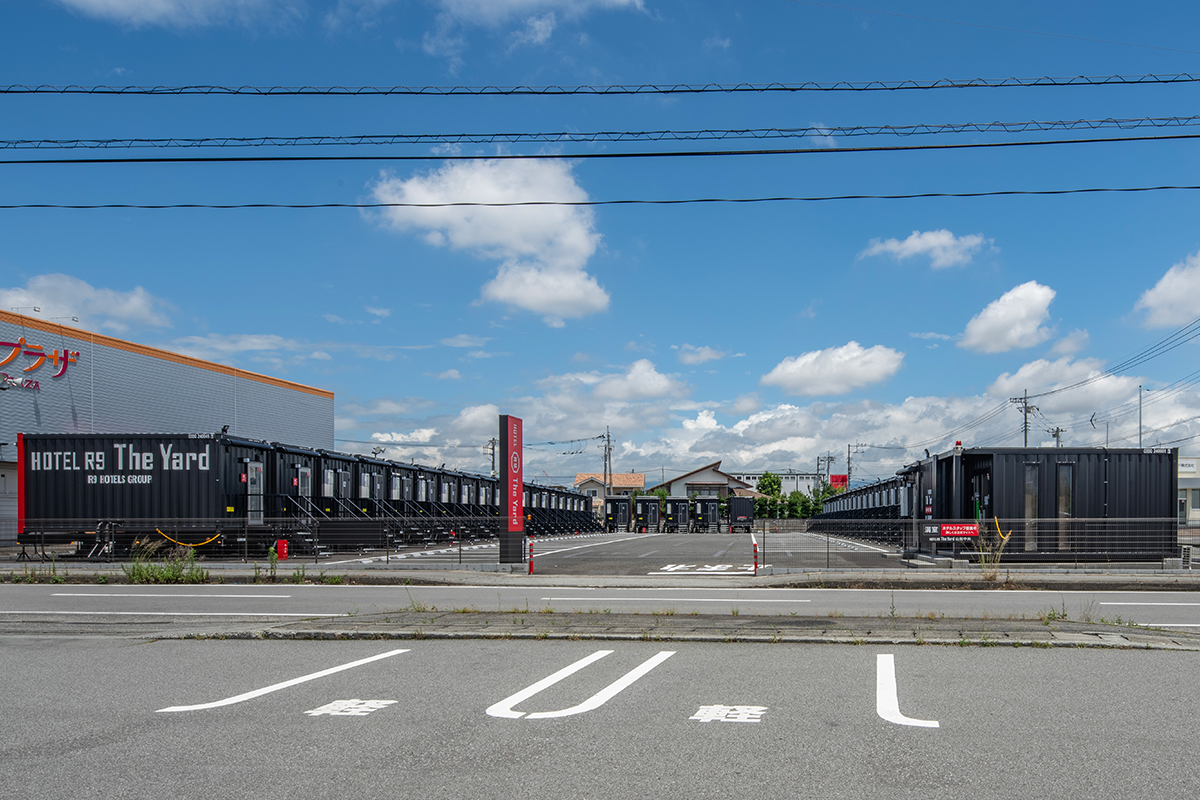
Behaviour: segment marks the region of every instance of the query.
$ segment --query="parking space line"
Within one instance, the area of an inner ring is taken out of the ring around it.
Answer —
[[[146,611],[75,611],[53,610],[0,610],[0,614],[13,615],[37,615],[41,616],[56,615],[109,616],[186,616],[209,617],[281,617],[320,618],[349,616],[345,613],[293,613],[271,612],[168,612]]]
[[[938,721],[913,719],[904,715],[899,710],[898,697],[895,673],[894,658],[893,654],[877,654],[877,714],[885,720],[900,725],[936,728],[940,727]]]
[[[1200,603],[1159,602],[1100,602],[1099,605],[1130,606],[1168,606],[1191,607],[1200,606]]]
[[[664,597],[584,597],[541,597],[542,601],[586,601],[609,602],[642,601],[662,601]],[[739,598],[688,598],[670,597],[669,600],[675,602],[710,602],[727,603],[738,600]],[[761,603],[807,603],[812,601],[805,599],[758,599],[740,598],[746,602]]]
[[[574,663],[489,707],[485,712],[490,716],[509,719],[518,719],[524,716],[528,719],[558,718],[585,713],[600,707],[674,654],[675,651],[662,651],[640,665],[578,705],[555,711],[529,713],[514,711],[514,706],[532,697],[569,676],[614,652],[610,650],[601,650]]]
[[[266,594],[179,594],[163,593],[159,594],[143,593],[55,593],[51,596],[60,597],[136,597],[159,598],[224,598],[281,599],[290,598],[292,595]]]
[[[306,682],[410,651],[406,649],[397,649],[346,664],[334,667],[304,676],[296,678],[232,697],[209,703],[187,706],[175,706],[157,710],[157,713],[184,712],[208,709],[232,705]]]

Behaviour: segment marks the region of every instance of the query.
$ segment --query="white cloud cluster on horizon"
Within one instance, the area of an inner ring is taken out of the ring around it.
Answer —
[[[1056,295],[1056,291],[1035,281],[1029,281],[1012,289],[988,305],[968,322],[958,346],[980,353],[998,353],[1035,346],[1049,339],[1054,331],[1043,324],[1049,320],[1049,307]]]
[[[392,228],[421,233],[427,244],[468,251],[478,258],[500,260],[496,276],[481,288],[482,298],[541,314],[548,325],[562,328],[565,319],[581,317],[608,309],[610,297],[585,267],[599,245],[601,237],[594,231],[594,215],[590,208],[574,206],[518,206],[514,207],[446,206],[430,208],[397,207],[386,209],[378,218]],[[389,203],[514,202],[534,200],[586,201],[587,193],[578,185],[568,163],[548,160],[486,160],[450,163],[441,168],[405,179],[385,174],[370,187],[375,201]]]
[[[1170,267],[1154,286],[1143,293],[1135,305],[1135,311],[1145,311],[1144,325],[1150,328],[1167,327],[1187,324],[1200,315],[1200,252],[1188,255],[1185,260]]]
[[[305,13],[305,3],[301,0],[56,0],[59,4],[88,16],[134,26],[155,25],[182,28],[210,26],[235,22],[245,24],[262,21],[274,27],[301,19]]]
[[[172,308],[170,303],[151,294],[141,286],[128,291],[94,287],[85,281],[69,275],[55,273],[31,277],[24,287],[0,288],[0,309],[20,309],[17,313],[49,320],[55,317],[78,317],[79,323],[61,319],[54,321],[70,325],[89,326],[118,333],[127,331],[131,326],[146,325],[158,327],[172,327],[168,313]],[[33,312],[34,307],[41,308],[40,312]]]
[[[708,346],[696,346],[686,343],[681,345],[672,345],[671,348],[678,351],[677,357],[681,363],[688,365],[697,365],[710,361],[723,359],[727,353]]]
[[[786,358],[760,379],[763,385],[777,386],[789,395],[828,396],[843,394],[852,390],[884,381],[896,374],[900,368],[904,357],[903,353],[881,345],[864,348],[856,341],[851,341],[844,346],[809,352]]]
[[[933,270],[969,263],[975,254],[985,243],[991,245],[993,241],[980,234],[971,234],[957,237],[949,230],[941,229],[932,231],[913,231],[909,237],[903,240],[892,238],[886,240],[872,239],[864,250],[859,253],[859,258],[881,255],[889,255],[900,261],[919,256],[929,256]]]

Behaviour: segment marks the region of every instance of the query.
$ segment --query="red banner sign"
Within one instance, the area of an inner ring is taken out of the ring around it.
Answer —
[[[523,481],[523,426],[521,418],[502,414],[500,419],[502,440],[501,449],[502,471],[509,532],[524,532]]]
[[[958,523],[944,523],[940,525],[940,535],[943,537],[974,537],[979,535],[978,525],[974,524]]]

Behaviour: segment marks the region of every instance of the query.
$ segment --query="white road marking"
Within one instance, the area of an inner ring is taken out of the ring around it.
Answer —
[[[51,596],[62,597],[136,597],[159,598],[251,598],[255,599],[264,598],[290,598],[291,595],[257,594],[172,594],[166,593],[160,594],[138,593],[55,593]]]
[[[576,706],[555,711],[529,713],[514,711],[513,707],[613,652],[609,650],[602,650],[580,660],[515,694],[489,707],[486,711],[488,715],[501,718],[516,719],[526,715],[526,719],[556,718],[585,713],[600,707],[674,654],[675,651],[663,651],[652,657],[619,679]]]
[[[1200,606],[1200,603],[1156,602],[1102,602],[1098,605],[1133,606],[1170,606],[1193,607]]]
[[[537,552],[536,539],[533,557],[543,557],[548,555],[580,549],[634,540],[660,535],[662,534],[644,534],[620,539],[598,542],[551,551]]]
[[[513,711],[512,707],[537,694],[594,662],[611,654],[613,650],[601,650],[570,665],[503,700],[489,707],[485,712],[490,716],[503,718],[518,719],[526,713]]]
[[[22,610],[18,611],[10,610],[0,610],[0,614],[61,615],[116,615],[139,616],[185,616],[218,617],[224,616],[235,617],[297,617],[304,618],[349,616],[345,613],[282,613],[260,612],[162,612],[140,611],[70,611]]]
[[[306,682],[410,651],[406,649],[397,649],[356,661],[269,686],[239,695],[210,703],[187,706],[175,706],[157,710],[157,713],[182,712],[200,710],[226,706],[235,704]]]
[[[542,597],[542,601],[586,601],[609,602],[642,601],[661,601],[662,597],[615,597],[611,598],[599,597]],[[676,602],[711,602],[728,603],[738,598],[681,598],[673,597],[669,600]],[[751,602],[760,603],[806,603],[812,601],[805,599],[756,599]]]
[[[895,674],[894,658],[893,654],[877,654],[877,712],[880,717],[887,721],[900,725],[936,728],[940,727],[937,721],[915,719],[903,715],[899,709],[897,689]]]

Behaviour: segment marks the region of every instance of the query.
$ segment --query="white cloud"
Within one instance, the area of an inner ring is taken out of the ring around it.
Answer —
[[[1054,360],[1039,359],[1025,364],[1014,373],[1003,373],[988,388],[988,394],[999,397],[1019,397],[1027,390],[1040,393],[1076,384],[1104,373],[1104,362],[1098,359],[1082,359],[1074,362],[1068,355]],[[1085,415],[1131,401],[1136,404],[1139,378],[1130,376],[1109,376],[1078,388],[1033,400],[1043,416],[1067,413]]]
[[[537,45],[542,44],[549,40],[556,26],[556,16],[552,11],[539,16],[531,16],[525,20],[525,29],[515,33],[510,50],[525,45]]]
[[[381,318],[386,318],[390,316],[391,310],[387,308],[373,307],[368,306],[364,309],[371,315]]]
[[[332,31],[336,31],[344,26],[355,25],[365,28],[375,27],[379,23],[382,11],[387,6],[392,4],[395,0],[338,0],[337,6],[325,15],[324,22],[327,28]]]
[[[786,358],[769,373],[761,378],[761,384],[779,386],[786,394],[811,396],[843,394],[857,388],[887,380],[899,370],[904,357],[904,353],[879,345],[864,349],[856,340],[845,345]]]
[[[492,435],[496,435],[499,429],[499,422],[500,408],[494,404],[483,404],[463,409],[451,424],[457,434],[468,436],[475,436],[482,437]]]
[[[1042,325],[1049,319],[1049,307],[1057,293],[1049,287],[1030,281],[1012,289],[987,306],[968,322],[958,346],[981,353],[996,353],[1030,347],[1045,341],[1053,335],[1053,330]]]
[[[1090,340],[1090,335],[1087,330],[1076,329],[1071,331],[1068,335],[1057,341],[1051,349],[1052,353],[1060,355],[1073,355],[1086,348]]]
[[[1177,326],[1189,323],[1200,315],[1200,251],[1187,257],[1184,261],[1174,264],[1151,289],[1145,290],[1135,306],[1135,310],[1146,311],[1144,325],[1149,328]]]
[[[644,10],[643,0],[437,0],[445,13],[460,21],[484,25],[497,25],[514,18],[548,12],[557,12],[567,16],[579,16],[593,10],[622,9]]]
[[[594,215],[590,208],[566,206],[389,208],[387,209],[380,217],[385,224],[397,229],[422,232],[427,243],[467,251],[478,257],[501,261],[496,276],[482,287],[482,299],[504,303],[540,314],[551,327],[562,327],[564,319],[580,317],[607,309],[610,296],[584,268],[601,241],[594,229]],[[575,180],[569,165],[558,161],[492,161],[454,162],[440,169],[404,180],[384,174],[372,187],[373,198],[382,203],[439,203],[467,201],[497,203],[537,200],[582,201],[588,196]]]
[[[707,346],[694,346],[690,344],[684,344],[679,346],[672,345],[672,349],[678,350],[679,361],[684,364],[693,365],[704,363],[708,361],[722,359],[728,354]]]
[[[6,309],[18,308],[20,313],[45,319],[56,317],[79,317],[79,324],[69,320],[54,320],[65,324],[122,332],[135,325],[148,325],[160,327],[172,327],[169,315],[172,307],[168,302],[152,295],[140,286],[128,291],[97,288],[82,280],[65,274],[46,274],[31,278],[24,287],[0,288],[0,308]],[[41,312],[33,312],[33,307],[41,308]]]
[[[683,383],[657,371],[654,364],[647,359],[640,359],[632,364],[624,374],[607,376],[599,381],[593,390],[594,395],[600,398],[622,400],[643,399],[682,395],[686,389]]]
[[[949,335],[932,332],[914,332],[909,334],[910,337],[925,340],[941,340],[945,341],[955,338]]]
[[[449,369],[436,376],[441,380],[457,380],[461,379],[461,373],[456,369]]]
[[[441,344],[449,347],[462,348],[476,348],[481,347],[487,343],[491,339],[465,334],[460,334],[453,337],[441,339]]]
[[[304,3],[297,0],[57,0],[61,5],[89,16],[134,26],[157,25],[180,28],[199,27],[233,22],[248,24],[264,20],[275,26],[296,21],[304,16]]]
[[[440,433],[437,428],[422,428],[414,430],[410,433],[390,432],[372,433],[371,438],[382,443],[392,443],[396,444],[411,443],[427,443]]]
[[[727,37],[722,38],[714,36],[704,40],[703,45],[704,49],[713,50],[718,49],[727,50],[731,47],[731,40]]]
[[[301,364],[310,359],[323,361],[332,360],[331,353],[348,352],[359,358],[386,361],[393,360],[396,349],[410,349],[387,346],[372,346],[355,343],[329,342],[316,343],[272,334],[211,334],[177,338],[162,346],[166,350],[214,362],[232,364],[241,359],[249,359],[281,368],[289,364]]]
[[[987,239],[980,234],[973,234],[956,237],[948,229],[922,232],[915,231],[906,239],[902,241],[894,238],[885,240],[872,239],[867,248],[859,254],[859,258],[884,254],[890,255],[900,261],[917,256],[929,256],[931,260],[931,267],[937,269],[969,263],[975,253],[986,243],[991,244],[993,240]]]

